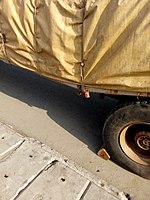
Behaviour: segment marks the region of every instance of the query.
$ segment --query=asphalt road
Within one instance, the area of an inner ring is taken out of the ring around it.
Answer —
[[[106,117],[117,102],[108,98],[104,99],[100,99],[98,94],[92,94],[90,99],[85,99],[77,95],[77,90],[51,81],[37,75],[31,72],[0,62],[0,121],[10,125],[16,130],[22,134],[39,140],[67,157],[75,162],[119,189],[130,194],[133,199],[138,200],[148,200],[150,195],[150,184],[149,180],[146,180],[123,169],[111,161],[105,161],[98,157],[96,154],[102,144],[101,134],[103,125]]]

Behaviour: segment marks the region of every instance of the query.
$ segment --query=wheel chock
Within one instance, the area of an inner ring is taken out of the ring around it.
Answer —
[[[98,151],[97,155],[105,160],[109,160],[110,158],[110,156],[104,147],[104,146]]]

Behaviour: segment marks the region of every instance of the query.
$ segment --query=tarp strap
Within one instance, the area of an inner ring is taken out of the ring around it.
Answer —
[[[84,85],[84,81],[83,83],[84,79],[84,75],[83,70],[84,66],[84,62],[81,62],[80,65],[80,74],[81,80],[80,85],[81,83],[81,90],[83,94],[84,92],[85,88]]]
[[[83,9],[84,7],[83,12],[82,27],[82,42],[81,53],[81,57],[80,70],[80,74],[81,80],[80,85],[81,83],[81,88],[80,88],[82,93],[86,92],[85,91],[84,80],[84,65],[85,67],[84,58],[84,52],[83,47],[84,43],[83,45],[84,37],[83,39],[84,35],[83,37],[84,31],[83,32],[84,26],[83,28],[84,24],[85,16],[85,12],[87,1],[88,0],[83,0]]]

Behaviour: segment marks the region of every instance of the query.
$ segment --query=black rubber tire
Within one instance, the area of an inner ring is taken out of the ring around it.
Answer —
[[[103,138],[106,149],[110,156],[112,160],[116,162],[116,163],[130,171],[131,171],[138,175],[147,179],[150,179],[150,167],[143,165],[139,164],[128,157],[123,151],[119,143],[119,138],[121,131],[125,127],[132,123],[138,123],[136,122],[146,123],[150,123],[150,105],[146,102],[139,103],[133,102],[135,103],[123,105],[115,111],[112,113],[110,115],[107,119],[104,126],[103,131]]]

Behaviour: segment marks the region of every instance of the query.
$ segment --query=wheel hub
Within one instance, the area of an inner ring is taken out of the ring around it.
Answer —
[[[142,149],[147,151],[150,150],[150,132],[143,132],[145,131],[142,132],[137,134],[136,137],[136,142],[139,148],[140,147]]]
[[[139,123],[135,123],[126,127],[121,131],[120,136],[120,145],[125,154],[131,159],[136,162],[142,165],[149,166],[150,166],[150,124]]]

